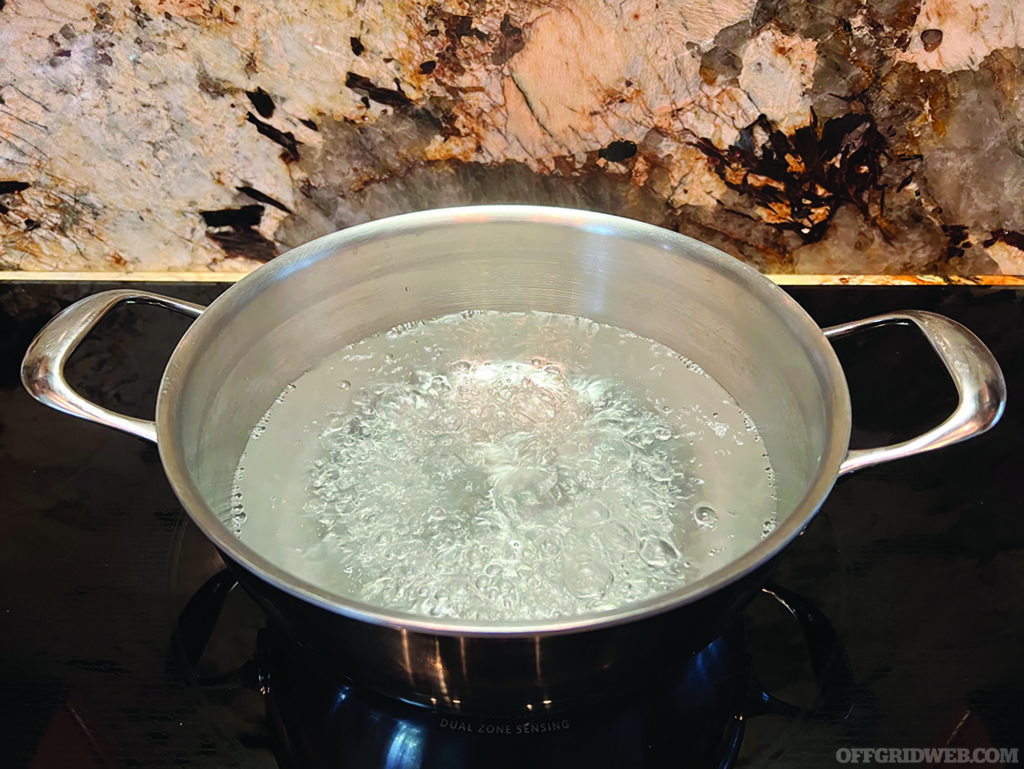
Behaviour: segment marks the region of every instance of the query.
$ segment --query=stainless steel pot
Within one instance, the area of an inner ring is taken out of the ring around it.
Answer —
[[[207,308],[135,290],[98,293],[67,308],[42,330],[25,355],[22,381],[35,398],[53,407],[157,442],[168,478],[189,515],[236,569],[240,580],[278,622],[300,639],[326,650],[348,676],[390,695],[455,711],[535,713],[622,690],[681,655],[701,648],[718,634],[764,583],[787,544],[808,524],[841,473],[951,444],[988,430],[1002,414],[1006,386],[996,361],[976,336],[948,318],[917,311],[893,313],[821,331],[796,303],[765,277],[711,247],[654,226],[596,213],[536,207],[490,206],[427,211],[364,224],[319,239],[283,255],[230,288]],[[696,361],[728,390],[757,424],[776,472],[779,524],[774,532],[750,551],[706,577],[655,599],[598,614],[531,622],[486,623],[423,618],[356,602],[298,579],[235,537],[227,525],[234,469],[252,428],[285,386],[339,347],[401,323],[470,309],[563,312],[617,325],[658,341]],[[851,416],[847,385],[829,339],[886,323],[913,324],[924,334],[956,383],[961,398],[955,412],[937,427],[907,442],[868,450],[848,450]],[[93,404],[70,389],[61,372],[68,357],[106,311],[125,301],[154,304],[197,317],[169,360],[160,388],[155,423],[119,415]]]

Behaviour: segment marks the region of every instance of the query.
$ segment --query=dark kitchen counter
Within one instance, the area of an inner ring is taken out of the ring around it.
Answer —
[[[770,714],[749,718],[738,766],[820,767],[836,765],[839,748],[1024,748],[1024,495],[1019,474],[1024,442],[1018,399],[1024,398],[1024,289],[953,287],[803,287],[787,289],[823,326],[905,307],[933,310],[962,322],[992,348],[1009,384],[1009,405],[1001,423],[987,435],[941,451],[865,470],[840,480],[815,521],[787,553],[776,581],[816,604],[837,628],[852,669],[852,682],[826,679],[827,696],[853,703],[849,716],[841,719],[806,680],[808,667],[796,623],[760,597],[750,610],[752,668],[766,689],[805,708],[794,720]],[[156,448],[144,441],[57,413],[32,401],[19,384],[19,363],[30,338],[61,306],[112,284],[0,283],[0,492],[4,496],[0,545],[0,763],[11,766],[53,767],[274,766],[258,693],[230,713],[232,682],[205,690],[179,665],[175,626],[183,601],[175,574],[177,549],[189,536],[183,514],[163,475]],[[936,422],[955,404],[955,390],[925,342],[910,329],[891,327],[838,341],[836,347],[850,380],[858,447],[909,437]],[[189,321],[154,307],[119,307],[82,346],[69,367],[69,377],[94,399],[134,416],[151,416],[161,368]],[[206,304],[227,286],[162,284],[148,289]]]

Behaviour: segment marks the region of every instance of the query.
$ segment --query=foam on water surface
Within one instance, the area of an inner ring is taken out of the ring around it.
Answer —
[[[370,604],[433,617],[502,621],[534,620],[607,610],[656,596],[706,574],[754,546],[775,524],[775,502],[771,467],[752,421],[717,383],[697,365],[664,346],[618,328],[575,317],[542,313],[469,312],[398,327],[348,346],[288,386],[255,427],[239,465],[232,500],[232,527],[245,542],[280,566],[321,587]]]

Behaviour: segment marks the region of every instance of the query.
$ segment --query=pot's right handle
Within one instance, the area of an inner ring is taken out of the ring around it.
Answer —
[[[834,326],[822,331],[830,340],[864,329],[890,323],[913,325],[921,331],[949,372],[958,391],[959,401],[953,413],[939,425],[918,437],[895,444],[870,449],[850,450],[839,468],[840,475],[876,464],[944,447],[984,432],[993,426],[1003,414],[1006,398],[1006,384],[1000,368],[991,352],[975,335],[959,323],[938,314],[916,310],[905,310]]]
[[[75,391],[65,379],[64,370],[66,362],[96,324],[111,310],[122,303],[141,303],[163,307],[196,318],[206,309],[200,305],[152,293],[127,289],[118,289],[94,294],[67,307],[44,326],[29,346],[22,363],[22,382],[30,394],[39,401],[57,410],[114,428],[154,442],[158,439],[154,421],[126,416],[100,406]]]

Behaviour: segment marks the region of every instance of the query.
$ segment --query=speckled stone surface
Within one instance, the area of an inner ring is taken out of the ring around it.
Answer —
[[[557,4],[502,0],[356,0],[294,4],[260,0],[238,5],[190,0],[144,0],[121,4],[63,0],[0,0],[0,270],[245,271],[308,239],[368,219],[440,205],[492,202],[546,203],[603,210],[656,223],[708,241],[770,273],[1023,274],[1024,267],[1024,17],[1014,0],[669,0],[565,0]]]

